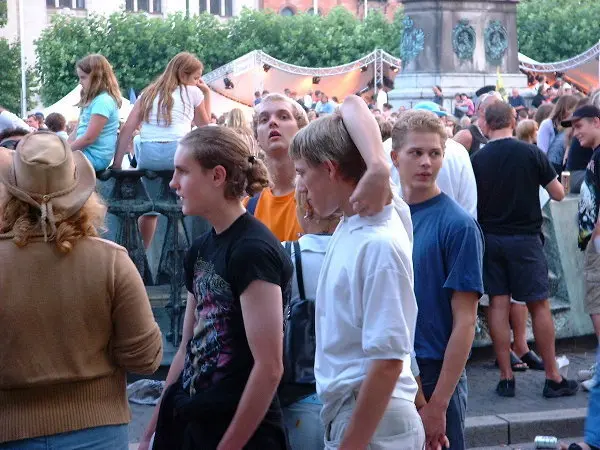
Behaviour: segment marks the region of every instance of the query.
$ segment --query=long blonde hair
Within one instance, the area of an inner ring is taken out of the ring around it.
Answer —
[[[121,94],[118,82],[111,65],[103,55],[99,54],[90,54],[77,62],[76,67],[89,76],[90,81],[89,90],[82,89],[80,101],[76,106],[81,108],[90,104],[93,99],[103,92],[107,92],[115,101],[120,109],[122,103]]]
[[[93,193],[84,205],[75,215],[65,219],[61,218],[60,211],[56,211],[56,232],[52,239],[60,253],[69,253],[79,239],[86,237],[97,237],[104,226],[104,220],[106,212],[106,208],[97,194]],[[25,247],[31,239],[40,235],[41,231],[41,211],[13,196],[7,191],[3,189],[0,198],[0,233],[11,233],[13,242],[19,247]]]
[[[163,121],[166,126],[170,126],[172,122],[172,109],[174,104],[173,95],[175,89],[184,85],[186,77],[189,77],[199,70],[203,71],[203,63],[194,55],[187,52],[181,52],[170,60],[164,72],[150,85],[144,90],[141,99],[141,113],[144,121],[148,122],[150,113],[153,106],[154,100],[158,97],[157,111],[156,114],[158,124]],[[183,91],[180,89],[181,99],[183,103]]]

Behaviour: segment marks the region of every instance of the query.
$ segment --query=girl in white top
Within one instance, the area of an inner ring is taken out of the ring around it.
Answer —
[[[319,274],[331,236],[339,222],[341,213],[322,218],[316,214],[307,199],[305,192],[296,191],[295,195],[297,219],[304,233],[298,240],[297,244],[300,249],[300,260],[302,268],[302,280],[306,299],[315,301]],[[303,390],[304,395],[292,404],[283,408],[284,419],[291,446],[294,450],[322,450],[324,446],[324,428],[320,418],[320,413],[322,405],[316,394],[316,388]],[[299,285],[297,277],[299,273],[296,268],[292,281],[292,302],[300,299]],[[295,248],[292,248],[291,260],[295,266]]]
[[[183,51],[170,60],[165,70],[158,79],[144,90],[121,130],[112,169],[121,169],[123,159],[128,150],[135,130],[141,125],[140,134],[134,140],[134,151],[137,162],[137,168],[157,171],[174,170],[174,156],[179,141],[191,130],[193,125],[200,126],[207,125],[210,120],[210,92],[208,86],[202,80],[203,65],[197,56]],[[149,247],[156,228],[158,217],[154,214],[140,216],[139,225],[145,247]]]
[[[203,66],[196,56],[186,52],[182,52],[175,56],[168,64],[165,70],[158,79],[144,90],[121,130],[117,150],[112,167],[119,170],[128,145],[136,129],[141,125],[140,144],[136,150],[137,167],[141,169],[160,170],[174,170],[173,160],[178,141],[190,131],[193,125],[200,126],[208,124],[210,119],[210,103],[209,89],[201,78]]]

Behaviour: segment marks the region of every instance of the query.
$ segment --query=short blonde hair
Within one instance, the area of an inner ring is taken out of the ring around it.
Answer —
[[[284,95],[277,93],[273,93],[265,96],[255,108],[255,113],[253,117],[252,126],[255,138],[258,139],[257,131],[259,114],[260,114],[262,106],[267,103],[280,101],[288,104],[291,108],[294,119],[295,118],[298,128],[301,129],[305,127],[309,122],[307,114],[303,107],[296,101]]]
[[[516,128],[516,135],[517,139],[527,142],[532,143],[534,142],[534,138],[538,127],[536,121],[532,119],[527,119],[519,122]]]
[[[339,171],[343,178],[354,183],[358,182],[366,170],[366,164],[355,144],[349,134],[344,124],[340,112],[334,113],[320,118],[312,122],[296,134],[292,140],[289,151],[292,160],[304,159],[310,166],[315,166],[327,161],[336,162],[339,166]]]
[[[409,132],[435,133],[440,136],[442,147],[445,147],[445,143],[447,139],[447,134],[444,125],[438,116],[433,112],[422,110],[411,110],[401,113],[392,130],[392,149],[399,150],[405,145],[407,136]]]

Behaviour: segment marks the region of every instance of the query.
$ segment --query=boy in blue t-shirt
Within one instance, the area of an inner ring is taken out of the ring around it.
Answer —
[[[419,410],[425,428],[428,446],[442,445],[445,433],[452,449],[466,449],[464,429],[467,395],[465,367],[474,338],[478,301],[483,291],[483,235],[476,221],[453,200],[441,191],[436,182],[436,178],[442,166],[446,136],[444,126],[436,115],[428,111],[415,110],[404,113],[395,124],[392,134],[392,159],[400,174],[403,196],[411,211],[414,238],[413,259],[415,278],[415,296],[419,307],[415,338],[415,349],[424,395],[428,403]]]

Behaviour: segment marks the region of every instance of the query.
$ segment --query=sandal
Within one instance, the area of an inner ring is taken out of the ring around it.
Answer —
[[[515,379],[514,378],[501,380],[500,381],[497,386],[496,391],[499,396],[506,397],[515,397]]]
[[[511,367],[513,372],[522,372],[527,371],[529,367],[527,363],[525,362],[520,358],[511,350],[510,353],[510,357]],[[496,359],[495,366],[498,367],[498,362]]]
[[[530,369],[538,371],[544,371],[544,365],[542,359],[532,350],[531,350],[525,354],[520,358],[522,362],[526,363]]]

